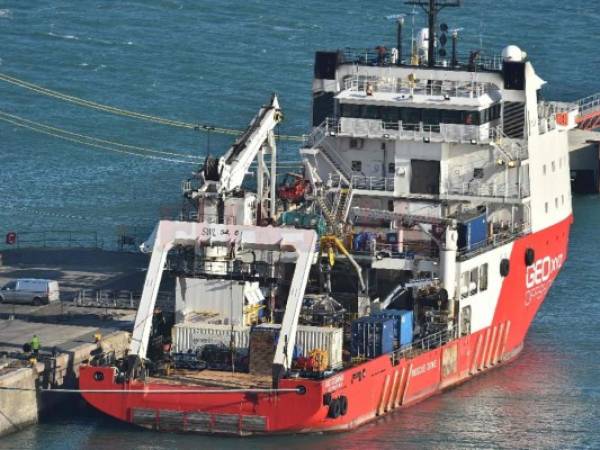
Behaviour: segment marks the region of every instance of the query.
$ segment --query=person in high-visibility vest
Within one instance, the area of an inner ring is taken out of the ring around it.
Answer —
[[[33,354],[36,358],[38,357],[40,348],[41,348],[41,343],[39,338],[37,335],[33,335],[33,337],[31,341],[31,346]]]

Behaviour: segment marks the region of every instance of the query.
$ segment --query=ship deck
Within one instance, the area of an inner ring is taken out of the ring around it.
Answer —
[[[248,389],[251,388],[268,388],[272,387],[272,376],[252,374],[239,372],[232,373],[232,372],[209,370],[195,371],[181,370],[173,370],[168,376],[152,377],[148,381],[164,384],[175,385],[195,385],[226,388]]]

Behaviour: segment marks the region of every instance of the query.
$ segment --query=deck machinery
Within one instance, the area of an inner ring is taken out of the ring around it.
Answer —
[[[448,27],[432,28],[433,18],[405,56],[402,51],[402,20],[398,21],[400,41],[396,47],[379,45],[373,49],[316,52],[313,86],[313,126],[300,151],[302,168],[278,186],[275,128],[283,117],[275,95],[222,157],[207,159],[194,185],[186,184],[185,196],[189,204],[186,221],[161,221],[143,248],[152,254],[127,360],[106,367],[88,366],[80,371],[85,400],[114,417],[153,429],[235,434],[345,430],[413,403],[513,359],[519,353],[532,320],[566,258],[569,229],[572,221],[567,132],[577,124],[577,110],[541,99],[543,84],[524,51],[514,46],[505,47],[501,57],[488,57],[477,49],[464,58],[454,45],[451,56],[444,49]],[[156,297],[165,269],[176,276],[175,323],[162,351],[149,352]]]

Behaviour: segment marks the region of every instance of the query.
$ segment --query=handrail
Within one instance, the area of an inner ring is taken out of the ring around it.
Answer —
[[[458,326],[453,326],[451,329],[443,330],[420,339],[404,346],[395,351],[391,354],[392,364],[396,365],[404,358],[412,356],[411,354],[429,350],[440,347],[445,344],[452,341],[458,337]]]
[[[62,230],[41,230],[37,231],[16,232],[16,239],[14,245],[2,244],[2,247],[10,248],[13,247],[18,249],[25,248],[104,248],[104,240],[98,237],[98,231]]]
[[[118,309],[137,309],[141,298],[141,292],[128,290],[88,289],[81,289],[72,300],[74,305],[80,307],[92,307]],[[158,293],[157,304],[166,309],[174,303],[174,298],[172,293],[162,291]]]
[[[527,223],[525,223],[520,226],[514,226],[509,230],[495,234],[489,237],[484,245],[474,250],[459,250],[459,260],[463,261],[488,251],[491,249],[496,248],[511,242],[522,236],[528,235],[531,231],[531,226]]]
[[[600,110],[600,93],[596,93],[596,94],[586,97],[577,101],[577,106],[578,104],[580,114],[583,115],[583,112],[590,109],[594,111],[596,110]]]
[[[379,177],[373,176],[353,175],[351,179],[351,186],[353,189],[364,190],[389,191],[387,192],[394,191],[394,177]]]
[[[410,95],[420,95],[446,97],[469,98],[479,97],[494,90],[498,89],[496,85],[488,82],[458,81],[448,81],[429,83],[427,79],[419,82],[411,82],[401,78],[355,75],[344,81],[344,90],[355,92],[364,92],[369,85],[374,92],[391,93],[402,93]]]
[[[339,122],[330,118],[326,118],[322,124],[315,128],[311,134],[305,138],[305,145],[315,148],[319,148],[331,161],[341,173],[341,175],[349,180],[352,173],[352,169],[343,158],[341,158],[337,151],[328,143],[326,139],[331,133],[336,134],[339,132]]]
[[[503,59],[501,55],[495,54],[488,55],[484,50],[480,49],[471,52],[458,51],[457,59],[457,66],[451,67],[452,63],[448,60],[439,60],[435,67],[441,67],[448,70],[457,69],[466,69],[472,71],[484,70],[491,71],[498,71],[502,69]],[[393,59],[391,51],[382,54],[374,48],[352,48],[348,47],[340,50],[343,64],[373,65],[386,66],[395,66],[397,62]],[[424,67],[421,65],[415,65],[402,61],[402,66],[409,67]],[[391,50],[395,46],[393,45],[383,47]]]

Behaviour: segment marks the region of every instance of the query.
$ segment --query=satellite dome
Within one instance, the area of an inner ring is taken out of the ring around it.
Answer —
[[[513,62],[522,62],[524,58],[524,53],[518,46],[512,45],[508,45],[502,52],[502,56],[504,61]]]

